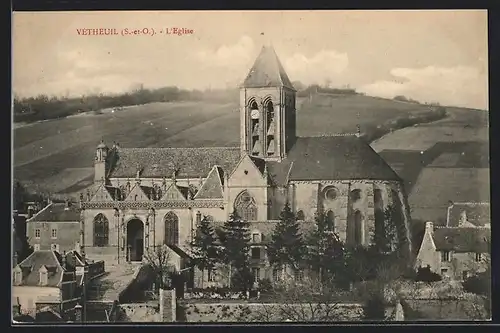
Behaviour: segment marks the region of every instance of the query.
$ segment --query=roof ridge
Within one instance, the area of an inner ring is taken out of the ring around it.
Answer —
[[[450,206],[459,205],[490,205],[490,202],[455,202]]]
[[[142,150],[146,149],[155,150],[190,150],[211,149],[240,149],[240,147],[236,146],[228,146],[224,147],[223,146],[219,147],[136,147],[120,148],[120,151],[125,150],[139,149]]]
[[[310,138],[327,137],[338,137],[353,136],[357,137],[357,133],[326,133],[328,134],[323,134],[304,136],[298,136],[298,138]]]
[[[51,206],[55,203],[52,202],[50,203],[45,207],[35,214],[29,219],[25,222],[31,221],[36,217],[46,210],[49,209],[47,208]]]

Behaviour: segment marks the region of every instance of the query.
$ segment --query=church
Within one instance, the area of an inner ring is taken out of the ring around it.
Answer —
[[[110,148],[103,141],[97,146],[94,164],[95,170],[95,182],[93,190],[81,195],[81,248],[90,258],[103,259],[110,263],[142,261],[145,252],[154,245],[167,244],[181,252],[186,251],[201,219],[206,216],[217,226],[227,220],[234,208],[244,220],[251,221],[252,259],[256,266],[253,272],[261,277],[268,277],[264,248],[287,200],[306,231],[314,226],[314,214],[321,210],[333,221],[335,231],[344,242],[355,245],[369,245],[373,240],[374,233],[384,225],[384,210],[391,205],[398,207],[407,232],[410,219],[407,199],[401,179],[381,157],[357,133],[312,137],[296,137],[296,92],[273,47],[264,46],[240,88],[240,144],[236,147],[165,148],[141,148],[121,147],[116,143]]]

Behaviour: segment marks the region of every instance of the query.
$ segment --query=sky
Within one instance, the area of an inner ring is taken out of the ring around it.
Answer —
[[[273,11],[131,12],[18,12],[13,14],[13,90],[16,95],[26,97],[41,94],[75,96],[93,93],[117,93],[127,91],[141,84],[148,89],[173,85],[188,89],[198,89],[235,87],[243,81],[263,45],[272,44],[291,80],[309,84],[328,84],[332,87],[349,86],[369,95],[391,98],[400,94],[424,102],[438,102],[442,104],[484,109],[488,109],[488,66],[487,11],[468,10],[440,11]],[[78,36],[77,28],[110,28],[118,31],[148,28],[157,32],[154,36],[137,35],[121,36]],[[164,34],[165,28],[191,28],[194,33],[180,36]]]

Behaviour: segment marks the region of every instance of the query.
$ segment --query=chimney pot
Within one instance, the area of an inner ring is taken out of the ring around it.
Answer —
[[[433,222],[426,222],[425,227],[426,232],[434,233],[433,232]]]

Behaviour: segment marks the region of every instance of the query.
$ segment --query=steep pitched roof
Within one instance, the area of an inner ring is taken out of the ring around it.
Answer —
[[[433,237],[437,252],[438,251],[471,252],[480,253],[490,253],[489,243],[491,240],[491,230],[484,228],[458,228],[442,227],[434,229]]]
[[[109,187],[101,184],[97,189],[93,195],[91,199],[91,201],[113,201],[114,197],[111,192]]]
[[[62,265],[62,258],[57,252],[48,250],[42,250],[34,252],[20,263],[18,266],[22,271],[22,281],[21,285],[28,286],[40,286],[40,275],[39,271],[44,265],[48,271],[47,287],[57,287],[62,280],[62,276],[64,272]]]
[[[240,158],[240,149],[237,147],[227,147],[223,148],[121,148],[113,155],[111,171],[108,177],[123,178],[135,178],[139,169],[141,177],[157,178],[170,177],[177,170],[177,177],[197,178],[206,176],[214,165],[219,165],[227,172],[232,171],[234,167],[238,162]]]
[[[150,200],[151,196],[152,188],[136,184],[131,190],[127,197],[126,196],[125,201],[135,201],[137,197],[138,201],[146,200]]]
[[[199,190],[193,199],[220,199],[224,197],[224,193],[222,176],[220,172],[222,170],[218,166],[214,166],[210,172],[208,176]]]
[[[295,90],[278,57],[273,47],[271,46],[263,46],[260,52],[242,85],[242,87],[247,88],[274,87],[286,87],[290,89]]]
[[[287,158],[280,162],[268,162],[270,176],[280,184],[284,184],[288,180],[353,180],[357,179],[376,180],[401,180],[398,176],[386,162],[365,142],[354,135],[347,135],[343,136],[299,137],[288,154]]]
[[[186,200],[188,195],[189,189],[186,187],[182,187],[172,183],[165,191],[163,195],[162,200]]]
[[[26,222],[80,222],[80,209],[74,204],[70,204],[68,207],[66,203],[51,203]]]
[[[490,208],[490,204],[485,202],[470,202],[468,203],[454,203],[448,208],[447,225],[449,227],[456,227],[461,226],[461,222],[468,222],[474,226],[484,226],[491,223]],[[464,221],[464,216],[467,219]]]

